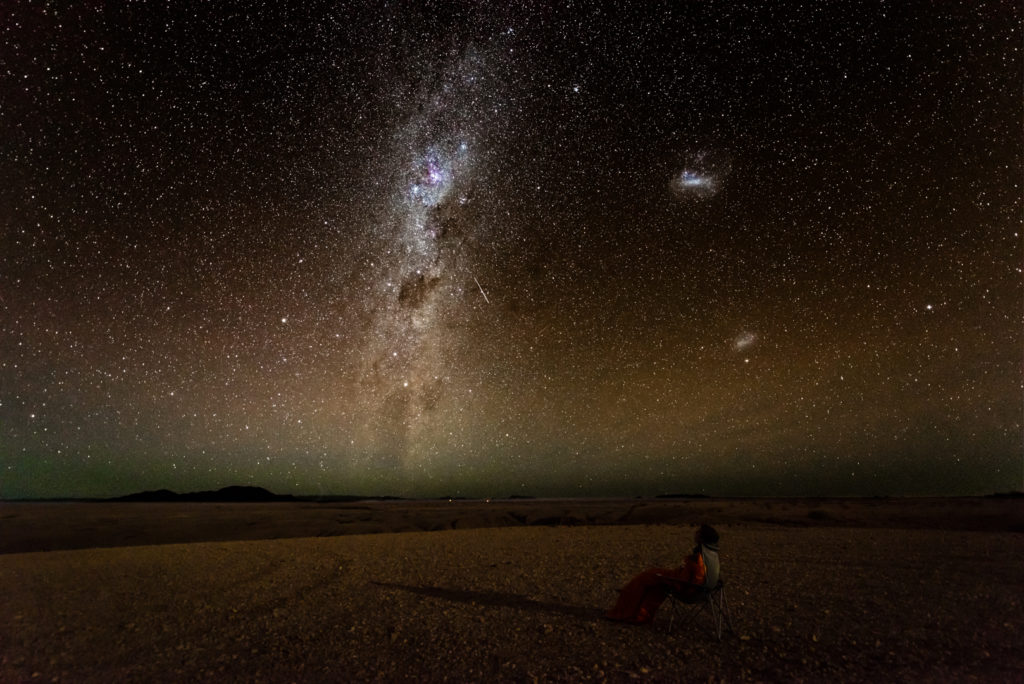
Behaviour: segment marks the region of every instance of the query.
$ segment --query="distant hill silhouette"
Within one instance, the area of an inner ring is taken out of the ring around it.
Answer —
[[[180,494],[166,489],[141,492],[110,499],[110,501],[121,502],[264,502],[293,501],[297,499],[290,495],[277,495],[261,487],[245,486],[228,486],[215,491],[203,491]]]

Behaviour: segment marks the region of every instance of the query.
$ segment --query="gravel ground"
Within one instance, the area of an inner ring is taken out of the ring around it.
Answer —
[[[1024,596],[1024,535],[993,532],[722,526],[722,561],[737,634],[715,640],[705,613],[667,634],[668,612],[663,610],[653,627],[631,627],[599,618],[631,575],[649,565],[676,565],[689,544],[691,528],[656,525],[600,527],[521,527],[258,541],[219,542],[0,555],[0,678],[4,681],[438,681],[880,681],[1024,681],[1021,603]]]
[[[692,498],[688,499],[630,499],[430,500],[366,501],[347,503],[288,502],[252,503],[0,502],[0,554],[90,548],[221,541],[232,541],[538,525],[689,525],[711,519],[716,525],[928,529],[1004,532],[1024,532],[1024,500],[1019,496],[996,497],[815,499],[811,498],[775,499]]]

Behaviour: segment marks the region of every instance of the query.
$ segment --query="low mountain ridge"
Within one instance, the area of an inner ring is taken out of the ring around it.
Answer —
[[[249,486],[229,486],[217,490],[201,491],[181,494],[165,489],[146,491],[109,499],[116,502],[224,502],[231,503],[295,501],[295,497],[291,495],[277,495],[261,487]]]

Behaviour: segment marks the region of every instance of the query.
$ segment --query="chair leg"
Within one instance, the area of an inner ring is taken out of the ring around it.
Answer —
[[[668,627],[668,634],[672,634],[677,614],[680,610],[687,612],[686,621],[692,623],[698,612],[702,612],[706,609],[710,614],[711,623],[717,640],[721,641],[723,632],[727,630],[731,634],[735,634],[727,601],[723,588],[706,596],[706,600],[695,604],[686,604],[672,596],[666,597],[670,604],[670,619]],[[687,606],[690,610],[686,611]]]
[[[714,596],[708,596],[708,604],[711,614],[712,622],[715,633],[718,640],[721,641],[722,621],[722,616],[720,606],[717,605]]]
[[[736,635],[724,586],[720,586],[718,589],[705,595],[705,600],[694,603],[685,603],[671,594],[667,598],[671,603],[670,609],[671,613],[668,629],[668,634],[672,633],[678,610],[687,611],[686,621],[692,623],[698,612],[709,611],[713,630],[718,641],[722,640],[723,632],[727,630],[729,634]],[[690,610],[686,610],[687,606]]]
[[[681,622],[692,622],[692,619],[695,614],[695,610],[686,610],[689,606],[670,594],[667,599],[670,603],[670,620],[667,633],[671,635],[674,627],[674,623],[680,612],[686,613]],[[698,605],[693,608],[699,608]]]
[[[732,622],[727,599],[724,588],[721,589],[721,606],[720,608],[725,620],[725,623],[730,634],[735,634],[735,630]]]

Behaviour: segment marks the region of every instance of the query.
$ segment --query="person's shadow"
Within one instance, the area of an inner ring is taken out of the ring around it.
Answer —
[[[499,607],[509,607],[527,611],[554,613],[589,620],[599,620],[603,614],[602,610],[594,608],[539,601],[517,594],[477,591],[426,586],[416,586],[384,582],[373,581],[370,583],[378,586],[451,601]]]

